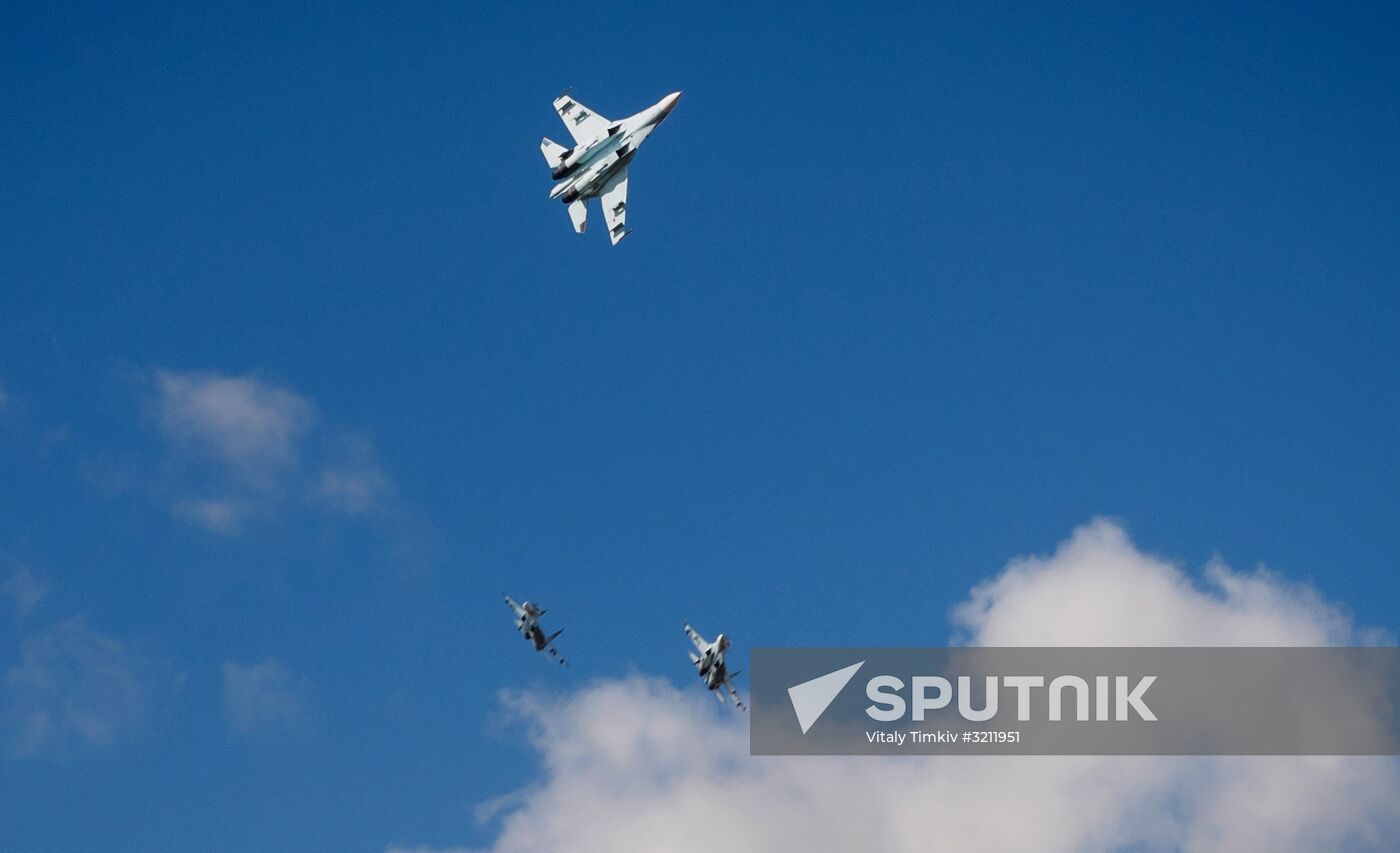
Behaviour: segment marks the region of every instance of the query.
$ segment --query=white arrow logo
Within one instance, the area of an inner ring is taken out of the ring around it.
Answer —
[[[803,735],[809,730],[854,676],[865,660],[841,669],[790,687],[788,692]]]

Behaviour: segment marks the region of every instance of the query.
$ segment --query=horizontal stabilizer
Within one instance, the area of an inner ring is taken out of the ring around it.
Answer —
[[[543,138],[541,145],[541,150],[544,157],[551,169],[557,169],[563,160],[570,153],[569,149],[547,138]]]
[[[569,214],[575,231],[580,234],[585,232],[587,214],[587,208],[584,200],[576,200],[568,205]]]

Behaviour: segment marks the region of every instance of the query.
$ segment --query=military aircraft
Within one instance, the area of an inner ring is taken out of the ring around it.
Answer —
[[[551,190],[550,199],[559,198],[566,204],[575,232],[584,233],[587,216],[586,200],[599,197],[611,241],[614,246],[629,233],[625,226],[628,183],[628,167],[637,150],[650,134],[673,111],[681,92],[671,93],[652,106],[623,120],[611,121],[573,99],[566,89],[552,104],[573,137],[574,147],[566,147],[545,137],[541,144],[541,150],[551,170],[552,179],[559,182]]]
[[[503,598],[516,616],[516,627],[533,646],[536,651],[548,650],[549,654],[560,664],[567,667],[568,663],[553,645],[555,639],[562,633],[563,628],[546,637],[538,620],[546,611],[529,601],[519,605],[509,596],[503,594]]]
[[[689,624],[684,624],[684,631],[696,649],[689,656],[708,689],[714,692],[721,704],[727,704],[724,694],[718,689],[723,686],[733,698],[738,709],[742,711],[747,709],[732,681],[740,672],[728,673],[725,662],[725,653],[731,642],[721,632],[712,644],[697,633]]]

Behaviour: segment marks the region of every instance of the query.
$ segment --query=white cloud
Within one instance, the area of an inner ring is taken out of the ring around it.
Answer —
[[[1314,757],[1126,757],[750,758],[744,724],[696,690],[678,690],[661,679],[635,677],[598,683],[562,698],[516,693],[507,703],[527,723],[542,764],[538,781],[519,793],[520,805],[504,817],[492,851],[507,853],[559,849],[582,853],[637,849],[668,853],[792,850],[853,851],[999,850],[1066,851],[1122,849],[1216,851],[1393,849],[1400,836],[1400,766],[1395,759]],[[1137,550],[1120,527],[1100,520],[1078,531],[1051,556],[1015,559],[999,576],[977,587],[954,615],[957,626],[971,644],[1023,645],[1288,644],[1368,642],[1375,636],[1355,629],[1344,612],[1307,589],[1266,572],[1238,573],[1216,560],[1200,586],[1175,565]]]
[[[159,393],[159,424],[170,439],[227,465],[234,473],[258,483],[296,465],[299,441],[312,424],[315,414],[312,404],[300,395],[249,376],[231,378],[214,373],[158,371],[156,376]]]
[[[240,733],[246,734],[262,729],[284,726],[300,719],[304,711],[306,687],[302,680],[294,677],[277,661],[267,660],[259,663],[241,664],[230,661],[223,664],[223,705],[226,718],[232,727]]]
[[[129,643],[106,635],[88,626],[82,617],[73,617],[43,629],[22,641],[20,662],[7,671],[5,686],[6,713],[11,752],[17,755],[29,755],[71,743],[103,745],[113,742],[119,734],[134,727],[144,714],[156,684],[157,667]]]
[[[170,504],[173,515],[224,536],[239,533],[253,520],[269,517],[293,500],[329,514],[399,520],[403,513],[394,506],[394,482],[378,463],[373,443],[363,437],[325,424],[313,402],[297,393],[253,376],[228,376],[218,373],[157,370],[154,379],[156,390],[155,420],[169,445],[176,495]]]
[[[1121,526],[1103,519],[1080,528],[1050,556],[1014,558],[999,576],[973,589],[968,601],[954,611],[954,621],[977,645],[1193,645],[1197,646],[1244,645],[1309,646],[1365,643],[1380,638],[1376,632],[1355,630],[1346,611],[1321,599],[1309,586],[1293,583],[1263,568],[1250,573],[1235,572],[1217,558],[1205,567],[1203,587],[1171,561],[1139,551]]]
[[[325,507],[349,515],[363,515],[385,504],[393,494],[393,484],[377,462],[372,444],[361,436],[344,436],[334,457],[311,482],[312,496]]]
[[[19,567],[0,587],[0,591],[14,598],[17,616],[23,620],[47,594],[47,587],[36,579],[27,567]]]
[[[232,499],[214,499],[180,498],[172,505],[172,512],[176,517],[196,523],[216,533],[230,535],[237,533],[252,510],[247,503]]]

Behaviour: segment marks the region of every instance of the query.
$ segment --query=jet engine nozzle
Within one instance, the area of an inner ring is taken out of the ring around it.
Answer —
[[[576,164],[574,156],[577,147],[564,150],[558,156],[558,161],[552,171],[552,175],[553,179],[558,180],[573,170]]]

